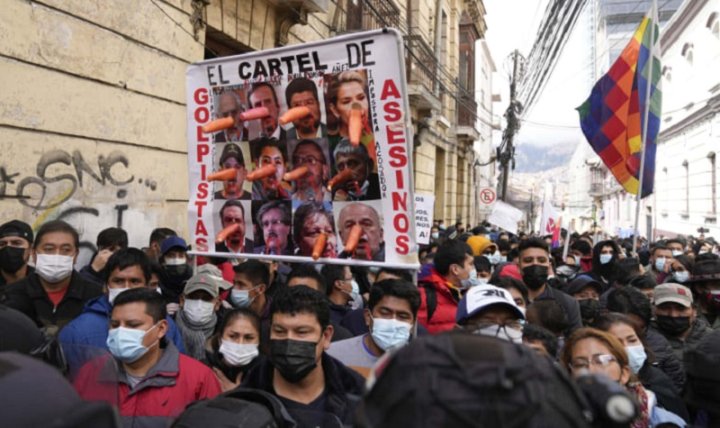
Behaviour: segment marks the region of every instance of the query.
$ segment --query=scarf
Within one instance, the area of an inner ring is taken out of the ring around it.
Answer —
[[[204,324],[199,324],[195,323],[189,319],[181,308],[177,314],[175,321],[181,333],[186,352],[186,355],[190,356],[195,359],[202,361],[205,357],[205,344],[208,339],[214,332],[217,322],[217,315],[214,314],[210,321]]]
[[[640,382],[627,384],[627,389],[635,396],[640,406],[640,416],[633,421],[630,428],[650,428],[650,413],[652,409],[650,407],[648,390],[647,392]]]

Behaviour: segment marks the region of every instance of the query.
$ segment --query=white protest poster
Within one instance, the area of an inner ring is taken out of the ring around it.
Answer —
[[[492,212],[488,218],[488,222],[516,235],[517,233],[517,223],[522,220],[523,212],[511,205],[499,200],[495,202]]]
[[[434,210],[434,195],[420,194],[415,194],[415,216],[416,240],[418,244],[426,245],[429,244],[431,230]]]
[[[188,209],[190,240],[196,254],[217,257],[263,258],[293,262],[315,262],[410,268],[417,267],[411,148],[412,133],[405,77],[402,36],[394,30],[375,30],[322,41],[209,60],[191,65],[187,68],[189,198]]]

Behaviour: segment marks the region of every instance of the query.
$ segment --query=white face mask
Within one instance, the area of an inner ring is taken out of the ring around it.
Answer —
[[[183,311],[192,322],[199,324],[210,322],[214,314],[214,308],[215,306],[213,302],[209,302],[199,299],[185,299],[183,307]]]
[[[108,299],[111,305],[113,305],[115,300],[117,296],[128,289],[127,287],[122,287],[124,288],[108,288]]]
[[[222,339],[219,351],[223,356],[223,358],[228,365],[235,367],[244,366],[248,364],[259,355],[258,346],[257,344],[240,344]]]
[[[523,332],[509,327],[502,328],[497,325],[493,325],[473,331],[473,334],[485,336],[496,337],[505,340],[513,342],[518,344],[522,343]]]
[[[186,258],[182,257],[178,258],[165,258],[165,264],[169,266],[180,265],[186,264],[187,262]]]
[[[689,280],[690,276],[689,272],[687,271],[674,271],[672,275],[674,280],[679,283],[683,283]]]
[[[58,283],[68,278],[72,274],[74,261],[72,256],[44,254],[37,254],[36,266],[35,267],[37,274],[43,279],[49,283]]]

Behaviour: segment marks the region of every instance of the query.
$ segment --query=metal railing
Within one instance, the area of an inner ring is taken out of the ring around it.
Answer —
[[[413,53],[408,55],[408,60],[410,65],[408,68],[408,83],[413,84],[420,84],[429,92],[436,95],[437,81],[438,74],[437,67],[437,62],[434,51],[430,47],[423,39],[421,35],[409,35],[405,37],[405,42],[407,49]]]

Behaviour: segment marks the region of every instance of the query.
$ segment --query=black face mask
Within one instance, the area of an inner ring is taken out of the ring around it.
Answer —
[[[598,316],[600,307],[600,301],[593,299],[585,299],[581,300],[578,300],[581,316],[583,323],[586,323],[593,320]]]
[[[285,339],[283,340],[270,340],[270,358],[274,366],[287,382],[296,383],[303,379],[317,366],[316,357],[316,349],[317,343],[313,342]]]
[[[0,250],[0,270],[9,273],[15,273],[26,264],[24,257],[25,249],[21,248],[11,247],[8,246]]]
[[[533,290],[537,290],[547,283],[548,277],[548,267],[541,265],[531,265],[526,267],[522,271],[522,277],[523,281],[527,287]]]
[[[668,334],[673,336],[677,336],[681,334],[690,328],[690,316],[680,317],[675,317],[663,315],[656,316],[658,327],[664,332]]]

